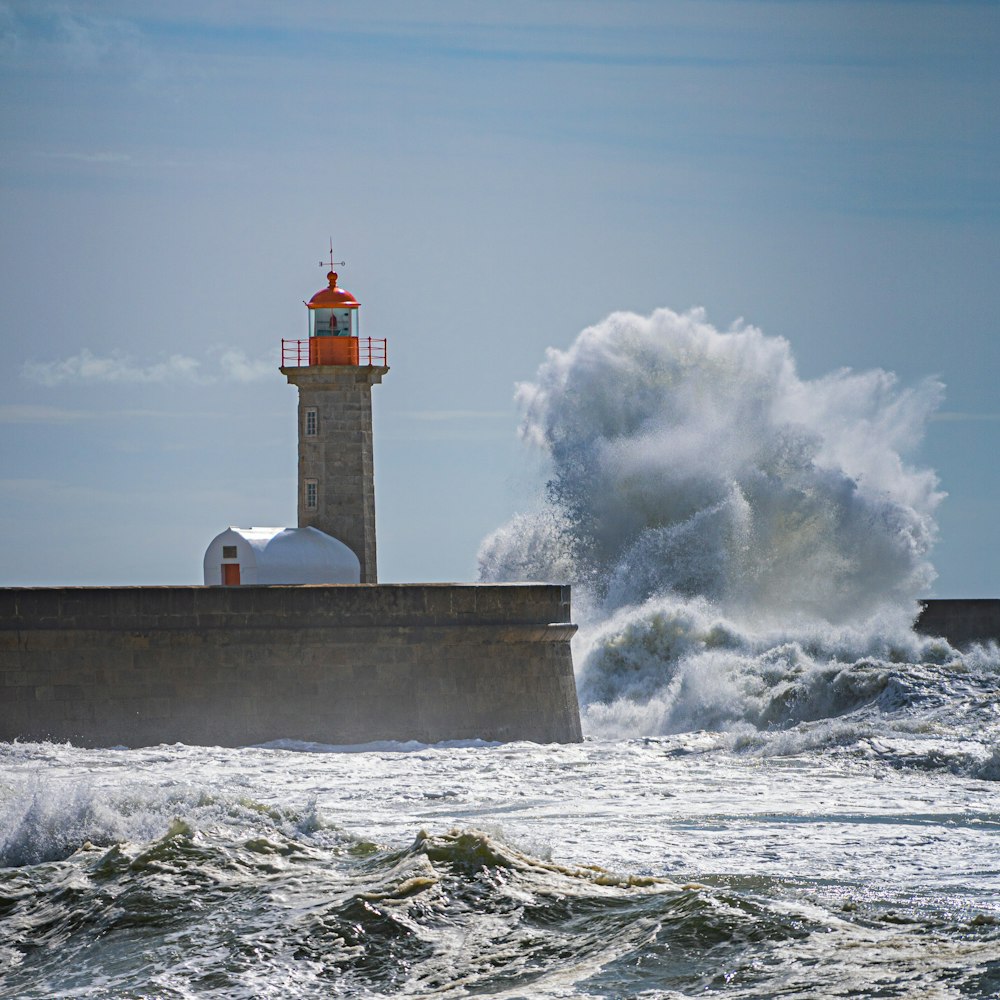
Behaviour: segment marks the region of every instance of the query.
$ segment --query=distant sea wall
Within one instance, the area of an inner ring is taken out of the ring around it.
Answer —
[[[928,599],[921,602],[923,608],[914,627],[923,634],[945,637],[953,646],[962,647],[975,643],[984,643],[991,640],[1000,643],[1000,599]]]
[[[572,663],[569,587],[553,585],[412,585],[69,588],[0,589],[0,739],[68,741],[81,746],[142,746],[163,743],[240,746],[285,738],[344,745],[389,739],[431,741],[477,738],[502,741],[577,742],[582,738]]]

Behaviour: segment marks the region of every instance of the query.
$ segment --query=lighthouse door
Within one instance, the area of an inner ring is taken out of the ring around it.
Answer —
[[[237,562],[236,564],[222,564],[222,584],[226,586],[236,586],[240,585],[240,566]]]

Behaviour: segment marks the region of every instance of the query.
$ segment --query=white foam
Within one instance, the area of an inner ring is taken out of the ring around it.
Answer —
[[[177,821],[197,829],[228,829],[236,836],[269,836],[308,837],[317,843],[337,843],[343,836],[321,815],[314,800],[306,800],[304,808],[270,807],[238,791],[223,791],[185,782],[170,782],[154,787],[134,778],[118,780],[108,775],[98,778],[84,774],[52,776],[38,772],[8,782],[0,795],[0,867],[13,867],[64,859],[85,845],[104,847],[123,843],[144,843],[164,836]],[[57,763],[78,753],[73,747],[60,747],[52,756]],[[31,753],[32,745],[18,745],[12,759]]]
[[[479,739],[450,740],[433,743],[425,743],[414,740],[405,741],[389,740],[370,741],[358,744],[328,744],[289,739],[280,739],[257,745],[262,749],[273,749],[297,752],[326,753],[410,753],[428,750],[436,750],[497,747],[501,743]]]

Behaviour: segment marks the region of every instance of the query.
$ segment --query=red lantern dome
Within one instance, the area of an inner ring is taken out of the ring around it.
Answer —
[[[329,283],[328,287],[317,292],[306,304],[309,309],[333,308],[338,309],[359,309],[359,303],[351,293],[337,286],[338,274],[331,270],[327,275]]]

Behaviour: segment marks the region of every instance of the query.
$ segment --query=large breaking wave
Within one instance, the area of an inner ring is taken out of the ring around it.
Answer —
[[[572,581],[582,629],[576,657],[587,731],[651,735],[699,728],[778,727],[835,716],[890,697],[898,682],[892,663],[945,663],[956,654],[946,643],[917,638],[910,628],[935,574],[929,557],[936,535],[934,510],[943,498],[935,473],[910,461],[944,389],[932,378],[906,388],[890,372],[840,370],[817,379],[800,378],[788,342],[742,324],[719,332],[699,309],[681,314],[662,308],[647,317],[620,312],[583,331],[566,351],[550,349],[534,381],[518,386],[524,440],[542,451],[550,464],[545,496],[534,511],[520,514],[486,538],[479,551],[480,577],[487,580],[551,579]]]

